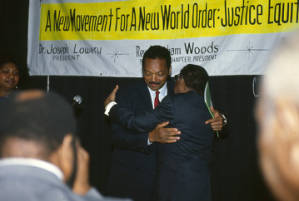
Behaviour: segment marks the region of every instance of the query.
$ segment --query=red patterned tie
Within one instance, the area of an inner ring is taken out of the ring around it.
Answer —
[[[161,92],[157,91],[156,92],[156,96],[154,100],[154,108],[156,108],[160,102],[159,99],[159,93]]]

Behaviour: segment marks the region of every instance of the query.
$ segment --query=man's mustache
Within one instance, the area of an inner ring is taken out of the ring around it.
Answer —
[[[150,81],[149,84],[151,85],[155,84],[153,85],[159,85],[161,83],[159,82],[154,82]]]

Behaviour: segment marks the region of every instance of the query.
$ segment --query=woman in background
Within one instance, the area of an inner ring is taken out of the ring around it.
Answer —
[[[3,99],[9,95],[12,91],[16,89],[20,79],[20,72],[16,62],[9,58],[5,58],[0,60],[0,100]]]

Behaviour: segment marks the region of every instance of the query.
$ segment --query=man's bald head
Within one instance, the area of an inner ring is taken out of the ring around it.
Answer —
[[[283,40],[273,57],[271,62],[265,74],[262,86],[261,97],[258,103],[257,112],[257,117],[259,124],[259,146],[261,167],[268,183],[274,193],[280,200],[287,201],[292,201],[299,200],[299,112],[299,36],[297,31],[293,36]]]

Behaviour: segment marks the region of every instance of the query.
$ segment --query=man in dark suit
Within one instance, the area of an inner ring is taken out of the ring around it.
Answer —
[[[37,90],[21,92],[13,94],[4,101],[0,103],[0,167],[0,200],[11,201],[21,200],[27,201],[114,201],[122,199],[105,198],[98,192],[90,186],[88,179],[88,153],[75,141],[75,120],[71,106],[58,95],[51,93],[46,94]],[[73,187],[72,190],[68,187]]]
[[[127,108],[117,105],[112,108],[109,114],[110,118],[118,122],[125,127],[143,132],[149,131],[153,129],[155,125],[161,122],[169,121],[171,126],[175,127],[182,131],[180,138],[176,143],[163,144],[157,143],[158,150],[157,181],[155,201],[192,201],[196,200],[207,201],[211,201],[211,196],[209,170],[208,164],[210,159],[212,143],[212,131],[210,127],[204,123],[211,116],[204,101],[204,92],[206,84],[208,81],[208,75],[204,68],[195,65],[189,64],[181,70],[181,73],[177,77],[174,90],[176,95],[168,95],[154,110],[140,114],[134,113]]]
[[[136,201],[148,201],[152,200],[155,182],[157,161],[156,158],[156,142],[163,143],[172,143],[179,140],[180,131],[176,128],[167,128],[168,122],[163,122],[159,124],[150,132],[139,132],[128,129],[116,123],[112,122],[112,137],[114,148],[112,155],[112,161],[109,180],[107,187],[107,194],[122,197],[128,197],[132,198]],[[124,89],[120,89],[117,95],[116,100],[119,106],[125,107],[137,114],[143,113],[147,111],[152,111],[157,104],[162,101],[165,96],[173,93],[174,84],[170,79],[170,74],[171,60],[170,53],[165,47],[157,46],[151,46],[145,53],[143,57],[142,64],[143,76],[144,80],[138,82]],[[214,130],[221,130],[223,126],[223,119],[218,111],[214,110],[215,115],[215,119],[209,119],[206,123],[211,125]],[[107,109],[112,106],[108,104]]]

